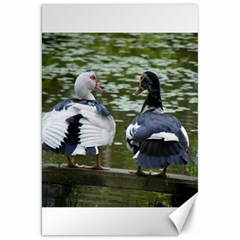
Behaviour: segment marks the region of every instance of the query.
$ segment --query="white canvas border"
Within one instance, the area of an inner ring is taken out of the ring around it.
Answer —
[[[42,208],[42,234],[50,236],[60,235],[63,236],[104,236],[106,235],[111,236],[153,236],[160,235],[164,236],[177,235],[177,231],[174,225],[168,216],[177,208]]]
[[[198,4],[44,4],[42,7],[42,32],[198,32]]]

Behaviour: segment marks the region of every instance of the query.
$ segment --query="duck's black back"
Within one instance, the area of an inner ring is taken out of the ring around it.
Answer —
[[[138,149],[139,153],[137,157],[137,165],[150,168],[163,168],[169,165],[180,165],[185,164],[192,161],[186,150],[187,143],[181,129],[182,126],[179,120],[175,117],[169,114],[161,113],[155,113],[151,111],[147,111],[137,116],[133,121],[132,124],[137,124],[138,127],[133,137],[133,141],[139,142],[139,147]],[[152,134],[162,132],[175,134],[179,141],[173,140],[167,141],[163,138],[164,139],[148,139]]]

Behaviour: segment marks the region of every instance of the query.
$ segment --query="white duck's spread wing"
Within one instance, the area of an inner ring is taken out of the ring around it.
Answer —
[[[81,126],[80,127],[80,143],[86,147],[95,146],[111,145],[115,134],[115,123],[112,116],[104,116],[94,111],[90,111],[87,109],[82,109],[84,110],[80,110],[81,115],[84,117],[80,119]]]
[[[52,151],[60,153],[65,153],[73,155],[78,154],[98,153],[97,146],[109,145],[112,143],[115,133],[115,123],[113,118],[104,106],[94,101],[71,100],[71,99],[60,103],[54,107],[53,111],[46,113],[42,120],[42,130],[43,150]]]
[[[55,149],[59,147],[64,140],[65,137],[68,132],[67,130],[68,128],[68,124],[65,120],[75,114],[73,111],[65,110],[61,111],[53,111],[46,113],[42,119],[42,141],[44,142],[52,148]]]

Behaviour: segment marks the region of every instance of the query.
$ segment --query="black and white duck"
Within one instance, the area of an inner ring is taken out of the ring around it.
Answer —
[[[147,70],[141,76],[138,89],[136,90],[135,95],[138,95],[145,90],[148,90],[148,95],[142,107],[140,114],[136,116],[126,130],[127,143],[128,149],[132,151],[138,167],[136,174],[141,175],[147,175],[142,169],[142,167],[151,168],[149,169],[156,168],[163,169],[159,175],[165,177],[166,175],[166,170],[169,165],[181,165],[186,164],[192,161],[187,151],[189,147],[189,139],[186,131],[177,118],[169,114],[164,113],[161,95],[160,81],[156,74]]]
[[[73,163],[70,156],[73,155],[77,155],[96,154],[96,164],[90,168],[101,170],[108,169],[101,166],[100,151],[100,146],[111,145],[115,135],[115,122],[109,111],[100,103],[96,101],[91,91],[95,90],[100,93],[104,92],[99,85],[96,73],[90,70],[80,74],[75,81],[75,92],[78,98],[73,98],[67,99],[59,103],[43,116],[42,123],[42,149],[48,151],[56,153],[64,154],[66,157],[68,167],[80,167]]]

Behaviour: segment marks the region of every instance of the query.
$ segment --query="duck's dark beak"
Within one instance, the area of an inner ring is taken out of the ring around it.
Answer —
[[[142,83],[145,77],[145,74],[142,74],[140,80],[138,88],[135,92],[134,95],[138,96],[136,95],[138,95],[146,89],[142,86]]]
[[[134,95],[136,95],[136,96],[140,94],[140,93],[144,91],[144,88],[140,86],[139,86],[137,90],[135,91]]]

